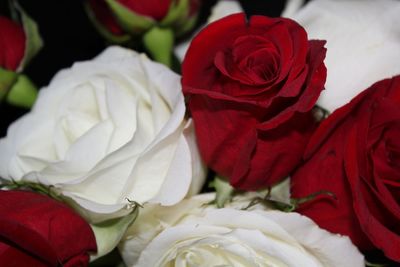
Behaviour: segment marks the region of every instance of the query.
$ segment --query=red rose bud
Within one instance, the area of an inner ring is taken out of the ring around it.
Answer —
[[[150,17],[154,19],[154,20],[161,21],[167,14],[169,10],[171,5],[174,1],[172,0],[119,0],[117,1],[132,11],[138,14]]]
[[[48,197],[37,193],[21,191],[0,191],[0,266],[55,266],[53,267],[62,266],[66,267],[81,266],[87,266],[89,261],[89,252],[95,252],[97,247],[94,235],[89,225],[79,216],[67,206]]]
[[[144,46],[154,59],[169,66],[172,66],[172,51],[176,35],[177,37],[191,30],[195,24],[200,5],[200,0],[87,0],[86,9],[89,16],[95,26],[102,36],[114,43],[127,43],[132,39],[142,38]]]
[[[106,2],[102,0],[89,0],[87,1],[89,9],[88,7],[87,11],[89,12],[91,18],[96,20],[91,20],[95,23],[99,23],[100,25],[96,24],[97,29],[98,27],[102,26],[101,25],[111,34],[117,36],[123,35],[124,33],[123,29],[120,27],[117,21],[113,16],[113,15]]]
[[[400,76],[378,82],[354,98],[351,102],[337,110],[324,121],[313,135],[307,147],[305,154],[306,163],[297,170],[291,178],[293,197],[301,197],[322,190],[330,191],[337,197],[337,201],[327,198],[321,198],[304,204],[297,211],[311,218],[322,227],[332,232],[349,236],[358,247],[365,250],[376,248],[383,250],[387,257],[400,262],[400,113]]]
[[[0,16],[0,67],[7,70],[16,71],[20,64],[24,56],[25,51],[26,39],[23,27],[5,17]]]
[[[155,26],[159,26],[171,28],[179,35],[185,33],[193,27],[200,5],[200,0],[87,0],[87,4],[89,16],[93,19],[96,26],[104,36],[105,29],[110,34],[115,36],[120,36],[126,33],[136,36],[144,33]],[[103,26],[103,30],[98,28]]]
[[[38,29],[37,24],[26,14],[17,1],[10,1],[11,12],[19,17],[18,23],[12,21],[4,17],[0,17],[0,102],[5,99],[10,104],[21,107],[30,108],[33,104],[37,95],[37,87],[31,82],[27,76],[21,74],[24,68],[39,51],[43,44]]]
[[[244,14],[235,14],[210,24],[194,38],[184,60],[182,70],[182,79],[183,91],[188,100],[188,107],[193,118],[200,151],[205,162],[220,175],[228,178],[233,186],[240,189],[253,190],[269,186],[286,177],[300,162],[307,142],[316,125],[312,112],[313,107],[323,88],[326,77],[324,41],[308,41],[306,31],[294,21],[283,18],[270,18],[262,16],[252,16],[248,22]]]

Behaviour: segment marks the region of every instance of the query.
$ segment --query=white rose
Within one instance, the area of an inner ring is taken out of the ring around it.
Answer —
[[[43,88],[32,111],[15,122],[8,129],[7,137],[0,140],[0,176],[7,180],[40,183],[53,188],[79,206],[82,212],[90,222],[94,223],[129,213],[128,199],[141,203],[149,202],[173,205],[186,196],[189,191],[194,193],[199,191],[204,178],[204,173],[195,143],[193,129],[191,121],[185,121],[185,106],[180,83],[180,77],[162,65],[151,61],[145,56],[129,50],[117,47],[110,47],[93,60],[74,64],[70,69],[62,70],[56,75],[47,88]]]
[[[328,72],[325,88],[320,97],[318,104],[331,112],[348,102],[359,93],[379,80],[400,74],[400,26],[400,2],[396,0],[313,0],[292,17],[297,21],[307,30],[310,39],[326,39],[327,54],[325,62]]]
[[[296,266],[353,267],[364,266],[364,259],[362,255],[347,237],[332,234],[320,228],[308,218],[296,213],[285,213],[278,211],[264,210],[261,205],[256,206],[249,210],[240,210],[247,206],[252,195],[236,198],[229,208],[217,209],[210,206],[206,207],[203,205],[214,198],[213,194],[197,196],[184,201],[173,207],[166,207],[154,206],[127,231],[125,238],[119,246],[120,251],[127,266],[148,267],[174,266],[178,267],[191,266],[201,267],[224,266]]]

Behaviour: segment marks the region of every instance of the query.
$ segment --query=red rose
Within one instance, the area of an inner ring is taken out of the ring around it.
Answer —
[[[294,21],[283,18],[270,18],[262,16],[253,16],[247,22],[244,14],[236,14],[224,18],[209,25],[194,38],[183,62],[182,75],[183,92],[188,98],[188,106],[194,121],[200,151],[206,163],[220,175],[230,178],[230,182],[234,187],[249,190],[258,189],[272,184],[287,176],[300,161],[306,144],[315,124],[311,111],[323,87],[326,77],[326,69],[323,63],[326,51],[323,41],[308,41],[306,31]]]
[[[317,191],[326,190],[330,191],[336,195],[337,201],[327,198],[319,198],[300,207],[299,212],[312,218],[322,227],[334,232],[350,236],[353,242],[362,249],[369,249],[374,246],[384,251],[386,256],[400,262],[400,120],[400,75],[394,78],[382,81],[375,84],[360,94],[348,104],[337,110],[322,123],[311,139],[305,154],[306,162],[292,177],[292,192],[294,197],[305,196]]]
[[[123,35],[124,33],[123,29],[120,27],[117,21],[113,16],[112,13],[107,4],[104,0],[88,0],[88,3],[94,15],[99,23],[103,26],[111,33],[118,36],[119,35]]]
[[[18,68],[24,56],[25,48],[25,44],[26,40],[23,28],[19,25],[8,19],[4,17],[0,16],[0,67],[5,69],[14,71]]]
[[[131,10],[141,15],[149,16],[150,17],[156,20],[161,20],[165,17],[169,10],[170,6],[174,1],[172,0],[118,0],[118,2],[119,2]]]
[[[69,208],[63,204],[43,195],[31,192],[17,191],[0,191],[0,266],[65,266],[87,266],[89,259],[88,252],[96,252],[96,243],[94,235],[90,227],[85,221]]]

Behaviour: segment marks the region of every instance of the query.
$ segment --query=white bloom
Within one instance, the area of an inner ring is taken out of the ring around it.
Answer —
[[[292,17],[297,21],[307,30],[310,39],[327,39],[327,56],[325,62],[328,72],[326,85],[317,104],[328,110],[332,111],[348,102],[360,92],[379,80],[400,74],[400,23],[400,2],[396,0],[313,0]]]
[[[207,21],[206,25],[201,26],[204,27],[208,24],[231,14],[243,12],[243,10],[238,0],[219,0],[213,8],[212,8],[210,16]],[[183,60],[192,40],[193,36],[189,40],[180,44],[175,47],[174,51],[177,56],[180,60],[180,61],[184,61]],[[193,35],[197,35],[197,34],[200,30],[198,32]]]
[[[132,51],[117,47],[111,47],[93,60],[74,64],[72,68],[60,71],[47,88],[43,88],[32,111],[12,124],[8,130],[7,137],[0,140],[0,176],[8,180],[36,182],[53,187],[80,207],[83,214],[93,223],[125,214],[131,210],[125,208],[128,199],[141,203],[152,202],[168,205],[176,204],[190,191],[195,192],[199,191],[204,175],[193,138],[192,121],[184,121],[185,106],[180,84],[180,77],[162,65],[151,61],[145,56]],[[189,189],[194,179],[196,188]]]
[[[306,217],[296,213],[285,213],[277,211],[266,211],[259,205],[250,210],[239,210],[246,207],[251,194],[235,200],[229,208],[217,209],[210,206],[206,207],[202,205],[213,199],[213,194],[197,196],[184,201],[173,207],[164,207],[154,206],[129,229],[119,248],[127,266],[149,267],[156,266],[196,267],[231,266],[237,267],[244,266],[296,266],[353,267],[364,266],[363,256],[351,242],[349,238],[332,234],[319,228],[316,224]]]

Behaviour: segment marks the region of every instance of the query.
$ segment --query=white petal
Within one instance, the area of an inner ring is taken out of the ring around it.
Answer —
[[[284,213],[276,211],[270,211],[267,217],[275,221],[291,234],[294,237],[298,240],[326,266],[329,267],[341,266],[345,267],[360,266],[364,266],[364,258],[357,248],[353,245],[348,237],[332,234],[320,228],[310,219],[297,213]]]
[[[144,54],[140,58],[142,63],[144,74],[151,83],[146,87],[150,90],[158,92],[162,96],[164,100],[168,105],[171,110],[174,109],[178,102],[180,102],[183,96],[181,90],[180,76],[176,74],[170,70],[162,64],[150,61]]]
[[[189,146],[191,154],[192,176],[192,182],[187,196],[192,196],[198,194],[201,190],[204,184],[206,178],[207,170],[206,166],[201,159],[200,154],[196,140],[195,132],[193,123],[191,119],[189,119],[184,129],[183,133]]]
[[[377,81],[400,74],[400,28],[396,25],[400,25],[400,2],[392,0],[366,0],[362,1],[354,0],[318,0],[312,1],[292,17],[303,25],[307,31],[310,39],[326,39],[327,54],[325,62],[328,72],[325,88],[320,97],[318,104],[329,111],[332,111],[348,102],[359,93]]]
[[[65,157],[65,160],[50,165],[36,175],[28,174],[25,178],[32,181],[33,177],[38,177],[38,182],[47,185],[55,185],[61,183],[65,183],[91,170],[105,155],[106,150],[108,146],[108,141],[113,129],[112,123],[109,121],[105,121],[98,124],[75,142],[69,149]]]
[[[192,178],[192,170],[191,153],[187,142],[183,135],[180,136],[174,155],[168,155],[173,158],[171,162],[167,173],[165,176],[164,181],[159,191],[155,197],[149,201],[152,203],[159,203],[163,205],[168,206],[173,205],[182,200],[188,192]]]
[[[180,137],[182,130],[178,129],[174,133],[163,139],[157,140],[151,144],[151,148],[146,150],[141,154],[136,163],[130,177],[125,186],[125,194],[131,199],[142,203],[147,201],[157,195],[161,187],[168,172],[172,160],[171,155],[174,155],[177,147],[177,143]]]

